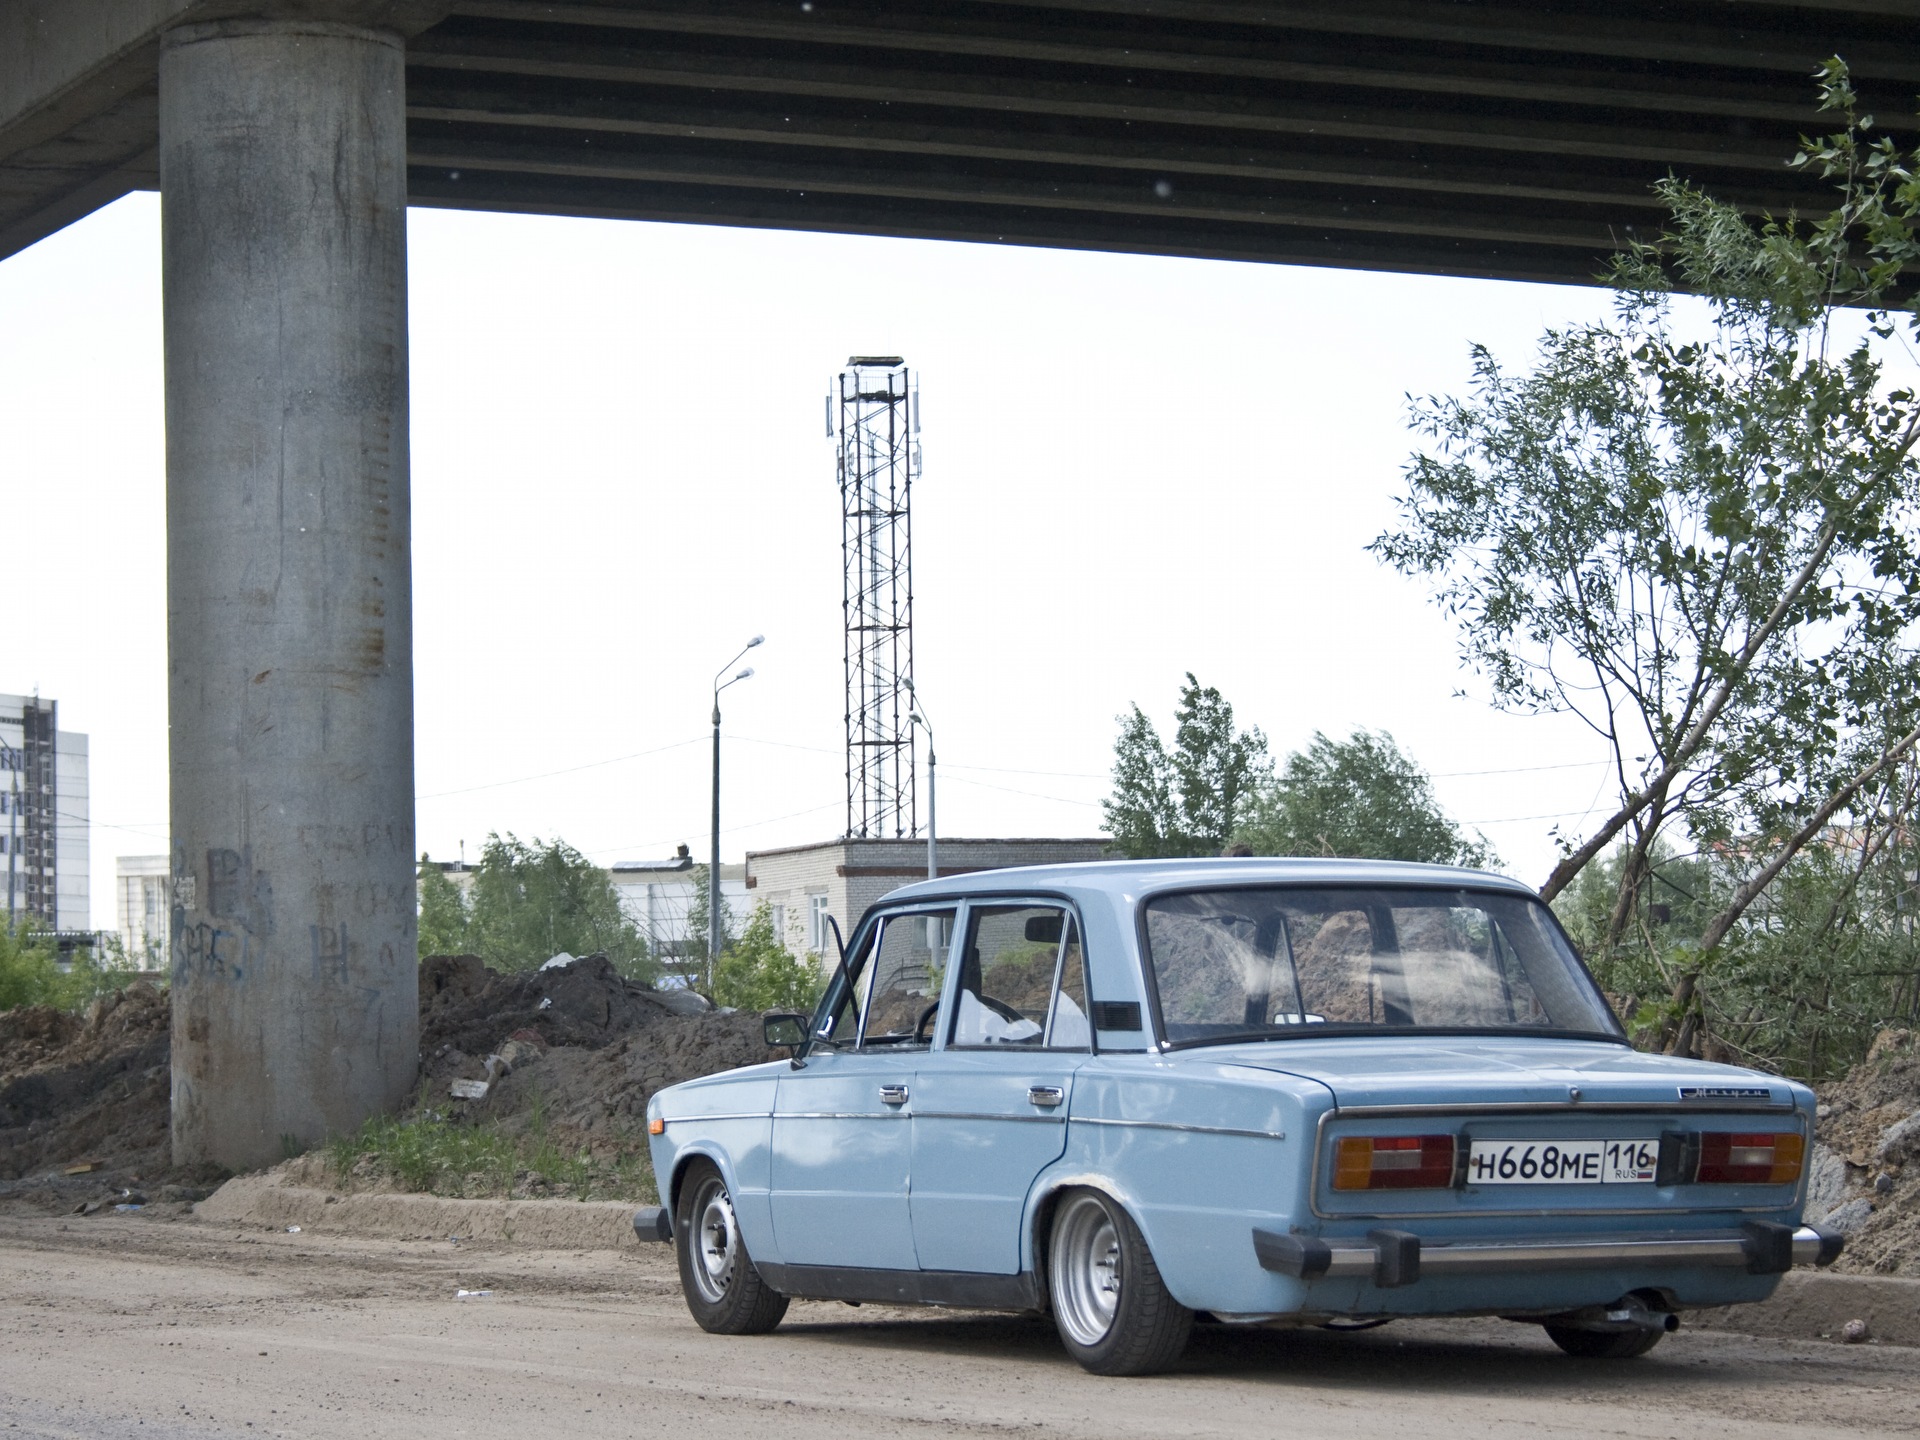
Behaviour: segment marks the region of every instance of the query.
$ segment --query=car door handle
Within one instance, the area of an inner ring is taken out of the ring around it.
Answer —
[[[1027,1095],[1030,1104],[1041,1107],[1052,1108],[1062,1104],[1065,1097],[1064,1089],[1058,1086],[1036,1085],[1029,1088]]]
[[[883,1104],[890,1105],[903,1105],[909,1100],[909,1087],[905,1084],[884,1084],[879,1087],[879,1097]]]

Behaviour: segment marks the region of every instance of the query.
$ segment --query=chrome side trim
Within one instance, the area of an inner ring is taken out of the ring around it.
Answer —
[[[770,1118],[774,1120],[796,1120],[801,1119],[824,1120],[900,1120],[910,1118],[913,1112],[908,1109],[889,1109],[877,1111],[847,1112],[775,1112]]]
[[[1287,1135],[1283,1132],[1183,1124],[1169,1122],[1075,1116],[1070,1117],[1072,1124],[1164,1130],[1176,1132],[1234,1136],[1263,1139],[1284,1140]]]
[[[1067,1116],[1050,1114],[924,1111],[915,1112],[918,1119],[930,1119],[1056,1124],[1065,1124]]]
[[[739,1113],[697,1114],[653,1117],[661,1120],[665,1124],[672,1125],[700,1121],[766,1120],[772,1118],[770,1112],[743,1112]]]

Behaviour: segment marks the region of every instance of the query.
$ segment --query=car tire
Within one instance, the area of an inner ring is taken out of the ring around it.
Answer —
[[[1135,1376],[1156,1373],[1170,1367],[1186,1348],[1195,1313],[1172,1298],[1140,1231],[1121,1205],[1092,1188],[1066,1191],[1055,1209],[1048,1252],[1049,1295],[1057,1330],[1067,1351],[1086,1371],[1105,1376]]]
[[[1665,1331],[1657,1329],[1637,1329],[1617,1331],[1602,1331],[1550,1324],[1543,1327],[1553,1343],[1569,1356],[1584,1359],[1628,1359],[1647,1354],[1664,1336]]]
[[[789,1299],[768,1287],[754,1264],[741,1235],[724,1178],[712,1162],[700,1158],[690,1162],[680,1184],[674,1219],[674,1241],[683,1292],[690,1314],[709,1333],[739,1335],[767,1333],[776,1327],[787,1311]]]

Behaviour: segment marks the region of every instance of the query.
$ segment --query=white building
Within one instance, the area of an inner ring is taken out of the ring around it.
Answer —
[[[684,845],[676,856],[662,861],[621,861],[610,867],[609,874],[619,894],[624,912],[649,940],[655,954],[672,969],[676,960],[691,957],[692,929],[690,919],[695,901],[695,863]],[[725,910],[724,929],[737,936],[749,917],[747,865],[720,865],[720,897]]]
[[[776,930],[790,952],[818,956],[824,968],[837,959],[829,916],[848,941],[863,911],[892,890],[927,878],[925,840],[840,840],[747,854],[745,890],[753,903],[768,902]],[[941,839],[936,847],[942,877],[989,869],[1113,859],[1106,838]]]
[[[169,867],[167,855],[117,856],[116,861],[116,927],[129,965],[144,971],[169,971],[168,954],[169,912]]]
[[[88,737],[58,729],[57,702],[36,696],[0,694],[0,896],[15,917],[31,916],[57,930],[84,931],[90,929]]]

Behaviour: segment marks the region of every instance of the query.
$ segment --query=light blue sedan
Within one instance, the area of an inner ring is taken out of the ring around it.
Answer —
[[[1687,1308],[1764,1300],[1792,1265],[1831,1262],[1839,1243],[1800,1225],[1815,1098],[1806,1087],[1765,1073],[1635,1052],[1548,908],[1520,884],[1478,871],[1374,862],[1220,859],[1033,867],[931,881],[898,890],[864,916],[815,1016],[769,1016],[768,1043],[793,1046],[793,1057],[677,1085],[651,1099],[648,1131],[665,1207],[636,1215],[636,1231],[675,1244],[688,1308],[706,1330],[737,1334],[771,1330],[793,1297],[1050,1311],[1069,1354],[1096,1374],[1147,1374],[1177,1359],[1197,1315],[1227,1324],[1327,1324],[1419,1315],[1498,1315],[1537,1322],[1570,1355],[1623,1358],[1648,1351]]]

